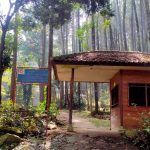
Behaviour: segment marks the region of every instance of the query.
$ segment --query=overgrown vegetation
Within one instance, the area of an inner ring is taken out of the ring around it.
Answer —
[[[150,112],[144,112],[140,114],[140,122],[141,128],[140,128],[136,130],[127,130],[122,134],[126,141],[127,140],[128,142],[132,142],[132,144],[136,145],[139,149],[144,150],[149,150],[150,148]]]
[[[0,132],[1,134],[8,133],[12,133],[18,135],[22,137],[26,135],[39,135],[43,133],[45,128],[45,118],[46,116],[45,111],[45,101],[41,103],[36,107],[38,108],[30,107],[27,111],[23,106],[17,105],[18,104],[13,105],[12,101],[8,100],[9,101],[3,101],[1,106],[0,109]],[[52,103],[50,107],[50,110],[48,115],[49,121],[54,120],[58,114],[58,112],[57,105],[54,103]]]

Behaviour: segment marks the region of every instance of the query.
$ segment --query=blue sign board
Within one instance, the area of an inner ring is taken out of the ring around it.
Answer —
[[[18,83],[31,84],[48,84],[48,69],[30,69],[22,68],[18,68],[17,71],[17,81]]]

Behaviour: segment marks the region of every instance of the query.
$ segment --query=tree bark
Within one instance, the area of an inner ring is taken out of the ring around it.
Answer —
[[[86,89],[87,101],[87,109],[89,112],[90,108],[89,95],[88,90],[88,83],[86,83]]]
[[[140,37],[140,33],[139,24],[137,11],[136,6],[135,0],[132,0],[133,4],[134,11],[135,15],[136,26],[137,30],[137,50],[140,51],[141,51]]]
[[[124,46],[124,50],[127,51],[128,49],[126,35],[126,0],[124,0],[123,7],[123,32]]]
[[[63,102],[62,104],[64,97],[64,92],[63,85],[63,81],[61,81],[60,84],[60,108],[61,110],[63,106]]]
[[[148,29],[147,36],[147,42],[149,47],[150,43],[150,13],[149,0],[144,0],[145,4],[146,13],[147,19],[147,31]]]
[[[92,14],[92,27],[91,31],[92,37],[92,49],[94,52],[96,47],[95,38],[95,23],[94,14]],[[98,108],[98,104],[97,106],[98,100],[98,89],[97,91],[98,87],[97,83],[94,83],[94,87],[95,101],[95,112],[97,112]]]
[[[14,42],[13,57],[13,64],[12,68],[11,83],[11,96],[10,94],[11,99],[13,102],[14,104],[16,101],[16,75],[17,67],[16,69],[17,65],[17,56],[18,42],[18,19],[17,21],[18,17],[18,15],[17,13],[15,17],[15,21],[14,36]]]
[[[114,50],[115,49],[115,45],[114,42],[115,44],[114,40],[112,28],[111,24],[109,27],[110,39],[110,50]]]
[[[68,24],[66,22],[65,27],[65,33],[66,37],[65,35],[66,39],[65,42],[66,54],[68,54]]]
[[[44,23],[43,26],[41,36],[42,34],[41,38],[42,36],[42,58],[40,67],[44,68],[45,66],[45,61],[46,47],[46,26]],[[40,101],[43,101],[44,99],[44,86],[41,85],[40,88]]]
[[[2,81],[3,71],[0,71],[0,91],[2,91]],[[0,106],[2,102],[2,96],[0,92]]]
[[[117,17],[117,21],[118,25],[117,25],[119,29],[119,49],[122,50],[123,48],[123,44],[122,31],[122,24],[121,19],[122,21],[121,16],[120,10],[119,7],[120,9],[118,0],[116,0],[116,7]]]
[[[92,84],[90,82],[90,111],[91,113],[93,109],[92,106]]]
[[[73,98],[74,84],[74,70],[73,68],[71,74],[70,87],[70,92],[69,105],[69,129],[67,130],[72,131],[72,108]]]
[[[78,99],[79,111],[81,108],[81,93],[80,82],[78,82]]]
[[[68,104],[68,84],[69,83],[65,82],[65,104],[66,108]]]
[[[135,44],[134,31],[134,13],[133,8],[134,10],[133,5],[133,1],[131,1],[131,49],[132,51],[135,50]]]
[[[99,14],[98,14],[96,22],[96,37],[97,45],[96,43],[97,47],[98,52],[100,49],[100,44],[99,40],[100,42],[99,35]]]
[[[65,49],[64,38],[65,40],[64,35],[63,26],[61,26],[61,42],[62,54],[65,55]]]
[[[52,92],[51,94],[52,86],[51,88],[52,84],[51,86],[52,76],[52,64],[53,50],[53,25],[51,19],[49,22],[49,51],[48,66],[48,72],[49,70],[48,75],[48,95],[47,106],[47,110],[48,112],[51,102]]]

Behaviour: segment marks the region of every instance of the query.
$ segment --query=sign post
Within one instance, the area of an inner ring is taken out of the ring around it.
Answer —
[[[35,69],[31,68],[33,69],[27,68],[18,68],[17,71],[17,83],[24,84],[38,84],[47,85],[48,83],[48,69]]]

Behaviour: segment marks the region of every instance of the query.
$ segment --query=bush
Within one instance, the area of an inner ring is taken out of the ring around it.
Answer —
[[[140,128],[136,130],[130,130],[126,131],[123,133],[123,137],[129,142],[131,142],[139,148],[139,149],[144,150],[150,150],[150,112],[146,113],[148,112],[143,112],[145,113],[141,113],[140,116],[140,120],[141,128]]]
[[[55,117],[56,118],[59,113],[58,107],[56,103],[57,102],[52,102],[49,109],[49,117],[54,118]],[[36,108],[36,112],[40,115],[44,113],[46,113],[46,102],[44,99],[44,101],[39,103],[39,104]]]
[[[28,110],[26,111],[22,106],[16,105],[18,104],[13,105],[12,101],[8,100],[10,101],[3,101],[1,106],[0,109],[0,132],[4,132],[13,133],[17,135],[23,136],[24,135],[34,133],[34,134],[38,134],[42,132],[43,132],[43,125],[42,120],[36,117],[34,109]]]

